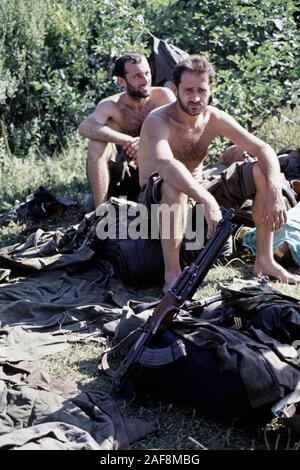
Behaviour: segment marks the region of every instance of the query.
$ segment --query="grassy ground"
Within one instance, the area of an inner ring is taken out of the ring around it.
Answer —
[[[209,419],[193,409],[168,403],[151,401],[142,407],[117,397],[121,410],[125,415],[142,417],[157,424],[159,432],[131,446],[135,449],[278,449],[293,448],[295,439],[281,421],[275,419],[264,425],[241,423],[236,420],[221,422]],[[27,156],[23,160],[7,154],[0,147],[0,181],[1,185],[0,214],[8,210],[13,209],[40,185],[44,185],[57,196],[75,196],[82,204],[87,187],[85,172],[86,143],[73,138],[64,152],[52,158],[45,158],[41,155]],[[91,387],[110,392],[111,386],[107,379],[97,375],[97,364],[100,354],[100,346],[92,344],[74,344],[67,350],[39,361],[40,368],[56,376],[67,378],[76,382],[80,388]],[[275,147],[277,151],[284,147],[300,148],[300,138],[299,131],[300,111],[293,112],[283,111],[282,120],[272,119],[260,129],[260,135]],[[217,281],[227,281],[237,277],[247,279],[251,278],[251,257],[243,260],[232,260],[228,266],[216,266],[209,273],[196,295],[202,298],[214,294],[217,289]],[[36,224],[26,225],[11,223],[7,226],[0,228],[0,246],[11,244],[18,240],[23,240],[29,232],[37,228]],[[67,226],[72,223],[79,221],[83,214],[81,210],[61,219],[48,220],[41,224],[43,228],[48,229]],[[278,283],[271,283],[281,291],[300,298],[300,287],[289,286]]]
[[[300,149],[300,135],[299,131],[300,125],[300,108],[294,110],[286,109],[282,110],[279,118],[275,117],[271,118],[264,124],[260,128],[257,134],[260,138],[272,145],[277,152],[287,148]]]

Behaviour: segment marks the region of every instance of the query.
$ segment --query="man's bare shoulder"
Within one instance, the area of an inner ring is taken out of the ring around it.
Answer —
[[[143,126],[143,133],[145,133],[149,136],[155,140],[155,137],[168,136],[170,129],[170,121],[169,123],[170,108],[172,107],[173,103],[159,107],[153,110],[149,114],[145,120]]]
[[[152,110],[147,117],[145,121],[149,121],[153,122],[158,121],[164,121],[166,124],[168,121],[168,117],[170,112],[173,107],[173,103],[169,103],[164,105],[163,105]]]
[[[110,119],[108,118],[116,119],[119,114],[120,106],[122,102],[122,98],[124,94],[124,92],[119,93],[104,98],[98,103],[94,111],[90,116],[97,121],[102,122],[103,119]]]
[[[221,120],[228,116],[228,113],[225,112],[218,108],[214,106],[209,105],[208,107],[207,105],[207,109],[209,113],[211,118],[217,120]]]
[[[220,114],[221,110],[218,108],[214,106],[210,105],[208,105],[207,108],[206,108],[210,115],[210,116],[214,117],[218,117]]]
[[[170,88],[164,87],[152,87],[151,90],[151,97],[155,102],[158,106],[174,102],[176,99],[175,95]]]

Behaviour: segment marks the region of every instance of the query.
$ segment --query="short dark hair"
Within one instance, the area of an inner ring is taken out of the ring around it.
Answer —
[[[125,70],[125,65],[126,63],[139,64],[142,60],[144,58],[147,60],[145,55],[139,52],[132,52],[130,53],[126,53],[119,57],[115,62],[114,68],[113,71],[112,76],[115,76],[125,78],[126,73]]]
[[[213,66],[209,60],[205,56],[195,55],[191,55],[191,56],[178,63],[175,67],[173,73],[174,84],[178,87],[180,83],[183,72],[187,72],[199,74],[199,75],[203,73],[208,73],[210,85],[213,81],[215,76],[215,72]]]

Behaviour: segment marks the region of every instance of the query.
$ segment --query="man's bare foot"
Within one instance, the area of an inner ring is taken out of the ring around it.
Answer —
[[[260,275],[264,275],[276,278],[282,282],[290,284],[300,284],[300,276],[296,274],[291,273],[285,269],[280,265],[274,261],[271,263],[259,263],[256,261],[253,268],[253,272],[254,276]]]

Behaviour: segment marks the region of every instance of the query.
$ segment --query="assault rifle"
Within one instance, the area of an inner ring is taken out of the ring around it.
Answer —
[[[140,327],[140,335],[115,373],[113,379],[113,384],[119,391],[125,388],[128,381],[133,375],[138,367],[140,358],[144,349],[151,341],[154,337],[163,333],[170,325],[173,319],[178,313],[181,307],[190,300],[205,277],[220,251],[235,227],[231,222],[234,215],[234,211],[221,209],[224,215],[217,227],[214,234],[200,251],[199,255],[193,263],[189,266],[185,267],[173,286],[168,290],[144,325]]]

